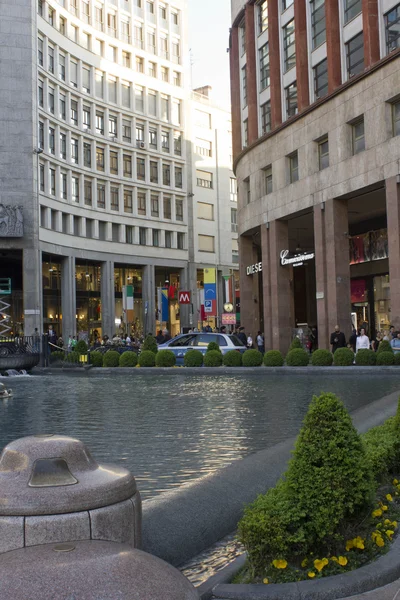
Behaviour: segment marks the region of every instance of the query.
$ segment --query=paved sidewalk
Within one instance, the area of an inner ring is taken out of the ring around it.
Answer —
[[[400,580],[399,580],[380,588],[354,596],[343,598],[340,600],[400,600]]]

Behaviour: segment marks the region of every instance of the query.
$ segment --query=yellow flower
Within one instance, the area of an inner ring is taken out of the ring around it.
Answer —
[[[353,546],[354,548],[363,549],[365,548],[364,544],[364,540],[359,536],[353,539]]]
[[[346,566],[348,562],[348,560],[347,558],[343,556],[339,556],[338,560],[338,564],[342,566]]]
[[[392,483],[393,483],[394,487],[395,486],[399,483],[397,479],[394,479]]]
[[[383,538],[379,535],[380,536],[376,536],[375,541],[376,545],[379,547],[383,547],[385,544]]]
[[[346,551],[348,551],[352,549],[354,545],[353,540],[348,540],[346,543]],[[374,517],[374,514],[373,515]]]
[[[273,566],[278,569],[285,569],[287,566],[287,561],[283,559],[275,559],[272,563]]]
[[[372,531],[371,537],[374,542],[378,536],[379,538],[381,535],[380,531],[374,531],[373,533]]]
[[[336,556],[332,556],[331,558],[330,556],[331,561],[336,562],[338,562],[338,558]]]
[[[380,517],[382,515],[382,511],[381,509],[377,509],[372,512],[372,517]]]
[[[264,578],[263,581],[264,584],[269,584],[269,582],[268,578]]]
[[[301,563],[301,567],[305,568],[306,567],[308,563],[308,559],[306,557]]]
[[[386,530],[386,532],[385,532],[388,538],[391,540],[394,533],[394,531],[390,530]]]
[[[389,502],[392,502],[393,500],[392,496],[390,495],[392,494],[388,494],[387,493],[386,498]]]
[[[309,573],[308,571],[308,577],[310,578],[314,578],[316,574],[314,572],[310,571]]]
[[[397,528],[398,524],[397,521],[393,521],[391,525],[392,525],[393,528]]]
[[[388,506],[386,505],[382,505],[382,509],[383,511],[387,511],[388,510]]]
[[[386,524],[386,526],[391,524],[391,521],[389,519],[385,519],[384,524],[385,526]]]
[[[318,559],[314,560],[314,566],[317,571],[320,572],[328,563],[329,562],[327,558],[323,558],[322,560]]]

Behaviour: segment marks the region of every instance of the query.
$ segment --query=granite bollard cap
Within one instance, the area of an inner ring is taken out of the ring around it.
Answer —
[[[62,544],[46,544],[13,551],[0,555],[0,598],[16,600],[64,600],[68,599],[91,600],[118,599],[125,600],[198,600],[198,593],[189,581],[176,569],[158,558],[124,544],[101,541],[82,541]]]
[[[82,442],[73,438],[57,435],[39,435],[17,439],[6,446],[0,456],[0,516],[24,516],[69,513],[93,509],[118,503],[132,497],[136,492],[136,484],[133,475],[125,469],[112,465],[99,465]]]

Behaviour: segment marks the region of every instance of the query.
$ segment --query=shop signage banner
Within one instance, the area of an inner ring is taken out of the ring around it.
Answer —
[[[246,267],[246,271],[247,275],[252,275],[254,274],[262,271],[262,262],[259,262],[252,265],[250,265]]]
[[[222,313],[221,317],[222,325],[236,325],[236,314],[228,313]]]
[[[208,316],[216,316],[216,278],[216,268],[205,268],[204,271],[204,289],[205,311]],[[210,307],[210,301],[211,303],[211,310]]]
[[[388,258],[388,244],[387,229],[381,229],[354,236],[352,236],[349,241],[350,264],[358,264]]]
[[[126,323],[132,323],[134,319],[134,287],[131,285],[123,286],[123,309],[125,316]]]
[[[161,321],[164,322],[168,322],[169,318],[169,303],[168,288],[162,288],[161,291]]]
[[[280,254],[280,260],[281,266],[291,265],[294,267],[303,265],[305,261],[311,260],[315,258],[315,254],[314,252],[295,254],[297,255],[290,255],[289,250],[282,250]]]

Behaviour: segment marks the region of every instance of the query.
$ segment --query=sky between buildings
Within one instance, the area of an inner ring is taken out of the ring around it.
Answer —
[[[209,85],[213,87],[212,98],[216,103],[230,110],[229,54],[227,50],[229,43],[230,11],[230,0],[188,0],[189,16],[189,45],[191,49],[192,77],[193,88]]]

